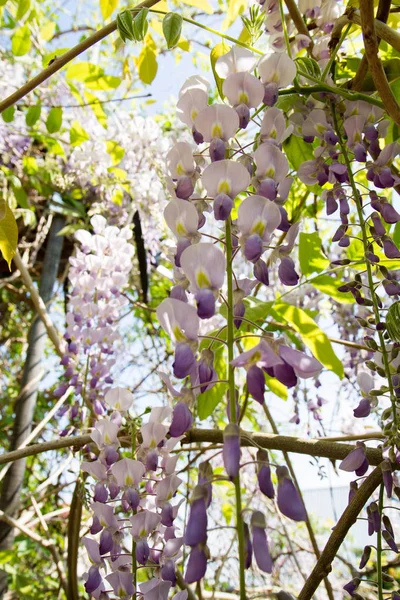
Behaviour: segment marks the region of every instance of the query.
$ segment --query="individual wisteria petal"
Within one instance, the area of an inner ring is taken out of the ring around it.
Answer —
[[[267,286],[269,286],[269,273],[268,268],[266,264],[263,260],[259,260],[254,264],[253,271],[254,277],[261,283]]]
[[[167,298],[159,305],[156,311],[158,320],[163,328],[175,342],[184,342],[188,340],[197,340],[199,328],[199,319],[195,307],[175,299]]]
[[[307,521],[307,515],[304,504],[297,489],[289,475],[288,469],[285,467],[277,467],[276,471],[278,479],[277,501],[279,509],[284,515],[293,520],[298,521]]]
[[[209,142],[214,138],[219,138],[225,141],[227,141],[234,136],[239,126],[239,118],[235,110],[228,106],[221,104],[214,104],[205,108],[195,117],[194,122],[196,130],[203,136],[205,142]]]
[[[93,564],[98,565],[103,565],[103,560],[100,554],[100,548],[98,543],[94,540],[86,536],[82,539],[90,559]]]
[[[246,190],[250,183],[250,176],[248,171],[244,165],[236,161],[226,159],[211,163],[206,167],[201,177],[202,182],[206,190],[209,197],[215,198],[220,194],[225,194],[233,199],[240,193]]]
[[[244,534],[245,556],[245,568],[248,569],[251,567],[252,563],[252,553],[253,555],[252,543],[250,535],[249,527],[245,521],[243,524]]]
[[[217,59],[215,66],[216,74],[222,79],[226,79],[230,74],[235,73],[249,72],[253,70],[257,61],[257,59],[251,51],[241,46],[235,45],[228,52]]]
[[[154,578],[144,583],[140,584],[140,590],[143,595],[143,600],[167,600],[171,586],[171,582],[156,578]]]
[[[208,105],[208,93],[204,89],[196,88],[192,88],[186,90],[179,98],[176,108],[177,117],[184,123],[190,127],[192,127],[198,114],[204,110]]]
[[[161,576],[164,581],[170,581],[173,587],[174,586],[176,585],[176,575],[175,564],[173,560],[169,559],[165,561],[161,568],[160,572]]]
[[[200,546],[196,546],[192,548],[187,565],[185,574],[184,578],[185,582],[189,584],[197,582],[201,580],[205,575],[207,568],[207,557],[208,553],[206,547]]]
[[[229,217],[233,207],[233,200],[226,194],[218,194],[215,198],[213,205],[214,214],[215,220],[226,221]]]
[[[246,72],[230,73],[223,83],[222,90],[224,94],[232,105],[235,106],[243,104],[250,108],[255,108],[260,105],[263,100],[264,94],[264,85],[253,75]]]
[[[244,367],[254,364],[261,368],[270,368],[280,364],[282,361],[267,342],[263,338],[258,344],[249,350],[241,354],[230,363],[235,367]]]
[[[130,517],[130,521],[132,526],[131,531],[132,537],[136,540],[147,537],[151,533],[152,533],[161,521],[161,516],[157,513],[153,512],[149,510],[143,510]]]
[[[111,467],[111,472],[120,487],[127,487],[136,486],[140,483],[145,471],[145,467],[141,461],[128,458],[123,458]]]
[[[225,470],[232,480],[239,474],[241,452],[240,447],[240,431],[239,426],[235,423],[229,423],[225,428],[223,434],[223,458]]]
[[[361,442],[357,442],[356,446],[358,446],[353,450],[352,450],[340,464],[339,469],[350,472],[355,471],[360,468],[363,464],[366,457],[365,452],[365,445]]]
[[[132,574],[130,570],[118,570],[111,573],[104,578],[110,583],[115,595],[121,598],[131,596],[135,594],[135,588],[132,581]]]
[[[297,385],[297,377],[293,367],[283,361],[282,364],[279,364],[273,367],[273,376],[284,385],[289,388],[293,387]]]
[[[102,578],[99,571],[98,567],[94,565],[90,567],[86,581],[84,586],[87,593],[91,594],[101,586],[102,582]]]
[[[281,215],[278,207],[274,202],[267,201],[262,196],[254,195],[244,199],[240,205],[238,211],[237,225],[242,236],[258,235],[266,244],[270,239],[271,235],[279,225],[281,221]]]
[[[174,146],[168,153],[166,158],[167,166],[170,176],[175,179],[184,176],[191,176],[195,172],[196,164],[194,159],[192,146],[186,142],[177,142]]]
[[[164,211],[164,217],[168,226],[177,238],[185,238],[194,236],[197,232],[198,228],[198,213],[195,207],[191,202],[177,198],[169,202]]]
[[[256,164],[256,170],[255,174],[257,178],[261,180],[267,178],[272,179],[279,183],[287,176],[289,168],[288,162],[286,157],[280,149],[276,145],[268,143],[262,143],[254,153],[254,160]]]
[[[90,506],[91,510],[97,518],[100,524],[104,527],[109,527],[113,528],[118,531],[119,525],[118,521],[116,517],[112,506],[97,502],[93,502]]]
[[[258,70],[263,84],[274,83],[280,88],[288,86],[292,83],[296,75],[296,65],[285,53],[278,52],[263,56],[258,63]]]
[[[173,410],[172,419],[170,427],[169,432],[172,437],[179,437],[191,428],[193,423],[193,417],[191,412],[189,408],[185,402],[178,402],[175,406]]]
[[[343,589],[349,593],[352,596],[359,586],[361,581],[359,577],[353,579],[345,585],[344,584]]]
[[[91,439],[95,442],[100,450],[106,446],[114,444],[118,448],[120,444],[117,437],[120,428],[118,424],[112,422],[106,419],[102,419],[96,422],[94,430],[90,434]]]
[[[204,461],[199,464],[198,475],[198,484],[202,486],[205,491],[206,495],[206,505],[207,509],[210,505],[212,500],[212,488],[213,470],[211,465],[209,461]]]
[[[273,564],[269,549],[266,531],[265,515],[259,511],[254,511],[251,518],[252,540],[252,545],[256,563],[260,570],[267,573],[272,573],[273,569]]]
[[[186,343],[179,343],[176,345],[173,365],[173,372],[175,377],[182,379],[188,376],[192,371],[196,364],[196,360],[192,349],[190,345]]]
[[[154,422],[148,422],[140,427],[140,432],[142,436],[142,441],[141,448],[143,449],[154,448],[158,447],[165,437],[169,429],[168,425],[164,425],[160,423]]]
[[[215,245],[210,243],[199,243],[189,247],[182,253],[181,260],[181,266],[190,283],[190,292],[196,293],[203,289],[219,290],[222,286],[224,281],[226,261],[224,253]]]
[[[288,256],[282,256],[278,269],[278,275],[280,280],[283,285],[293,286],[297,285],[299,280],[299,276],[296,271],[294,261]]]
[[[209,81],[201,75],[194,75],[187,78],[182,86],[179,91],[179,99],[183,95],[189,90],[200,89],[208,94],[209,89],[210,85]]]
[[[263,142],[267,141],[271,141],[277,144],[281,144],[291,133],[293,129],[293,124],[286,128],[286,120],[282,111],[276,107],[270,107],[264,112],[260,132],[260,137]]]
[[[376,502],[371,502],[367,507],[367,513],[369,528],[368,532],[370,536],[371,534],[381,531],[381,517],[378,506]]]
[[[358,405],[353,411],[353,413],[354,417],[359,418],[364,418],[368,416],[371,412],[371,404],[369,399],[365,398],[361,400],[360,401]]]
[[[202,486],[197,485],[194,490],[191,501],[189,517],[185,528],[184,541],[187,546],[194,546],[205,543],[207,540],[207,521],[206,500],[207,490]]]
[[[268,452],[265,450],[259,449],[257,453],[257,475],[259,487],[261,492],[266,496],[272,500],[275,496],[275,492],[271,477],[271,469],[270,469]]]
[[[371,555],[372,547],[368,545],[364,547],[363,553],[360,561],[359,568],[359,569],[363,569],[369,560]]]
[[[105,402],[115,410],[123,412],[129,410],[133,404],[134,398],[133,394],[128,390],[124,388],[119,387],[111,389],[106,393],[105,398]]]
[[[393,552],[398,553],[399,551],[398,547],[393,537],[389,531],[385,530],[382,533],[382,535],[389,547]]]
[[[283,360],[293,368],[297,376],[304,379],[316,377],[321,373],[323,366],[318,360],[313,357],[311,357],[302,352],[289,347],[281,345],[279,348],[279,354]]]
[[[199,392],[203,393],[212,387],[213,382],[219,378],[213,366],[214,359],[214,355],[212,351],[208,349],[202,351],[201,357],[198,363],[198,369],[199,381],[202,385]]]
[[[160,481],[156,485],[156,502],[157,506],[161,507],[165,502],[167,502],[173,498],[179,486],[182,481],[174,472]]]
[[[249,394],[262,405],[264,404],[265,384],[265,378],[264,373],[261,368],[253,364],[247,371],[246,379],[247,389]]]

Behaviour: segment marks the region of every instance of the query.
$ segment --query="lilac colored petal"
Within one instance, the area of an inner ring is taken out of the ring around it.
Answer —
[[[215,312],[215,307],[216,303],[214,293],[209,289],[201,289],[196,293],[195,297],[197,308],[197,313],[200,319],[208,319],[214,316]]]
[[[257,234],[253,234],[246,239],[244,246],[244,255],[246,259],[255,264],[260,258],[264,250],[263,247],[263,241],[261,237]]]
[[[253,273],[255,277],[259,282],[265,284],[263,285],[269,286],[269,277],[268,268],[266,264],[263,260],[258,260],[254,265],[253,269]]]
[[[225,159],[211,164],[206,167],[201,178],[203,184],[207,191],[208,196],[214,198],[219,194],[223,193],[228,195],[233,199],[240,193],[246,190],[250,183],[250,175],[246,167],[241,162]]]
[[[247,385],[247,389],[250,395],[262,405],[264,403],[265,383],[265,379],[264,374],[261,368],[257,367],[256,365],[252,365],[248,370],[246,380]]]
[[[348,472],[352,472],[359,468],[363,465],[365,458],[365,447],[363,443],[350,452],[344,460],[340,463],[339,468],[340,469]]]
[[[216,74],[222,79],[226,79],[230,74],[235,73],[249,72],[253,70],[257,60],[253,53],[249,50],[241,46],[235,45],[228,52],[217,59],[215,66]]]
[[[233,201],[228,195],[224,194],[218,194],[215,199],[213,205],[214,215],[216,220],[226,221],[230,215],[233,207]]]
[[[88,594],[93,593],[100,586],[102,582],[102,578],[99,571],[98,567],[94,566],[91,566],[88,573],[88,577],[85,583],[85,589]]]
[[[240,431],[238,426],[234,423],[229,423],[226,427],[223,433],[223,458],[225,469],[229,477],[233,480],[238,475],[240,466],[240,458],[241,454],[240,447]]]
[[[171,298],[167,298],[157,307],[157,317],[161,325],[171,338],[176,341],[182,341],[186,338],[193,340],[197,340],[200,321],[195,308],[187,303]]]
[[[169,434],[173,437],[179,437],[183,434],[190,429],[193,423],[193,417],[191,412],[186,403],[180,402],[175,405],[173,412],[171,426],[170,424]]]
[[[363,553],[360,561],[359,568],[359,569],[363,569],[369,560],[369,557],[370,559],[372,549],[371,546],[368,545],[364,547]]]
[[[210,158],[212,162],[221,161],[225,159],[226,149],[226,144],[221,138],[215,137],[210,141],[209,152]]]
[[[302,352],[286,346],[281,345],[279,348],[279,353],[282,359],[291,366],[292,366],[297,376],[304,379],[318,376],[321,372],[323,367],[321,363],[313,357],[311,357]]]
[[[264,95],[264,87],[260,80],[250,73],[243,72],[239,73],[233,73],[228,76],[223,83],[222,91],[228,99],[229,103],[235,107],[242,104],[249,108],[255,108],[262,103]]]
[[[196,234],[198,227],[198,213],[193,203],[179,198],[175,198],[169,202],[164,211],[164,218],[168,226],[177,238],[184,238]]]
[[[173,560],[169,559],[162,565],[160,573],[162,578],[162,579],[166,581],[170,581],[173,587],[174,586],[176,585],[176,577],[175,564]]]
[[[277,84],[279,88],[289,86],[293,81],[296,75],[296,64],[283,52],[274,52],[276,53],[268,54],[261,58],[258,64],[258,70],[263,84],[272,83]]]
[[[284,385],[289,388],[291,388],[297,385],[297,377],[293,367],[288,364],[284,362],[280,364],[273,367],[273,376]]]
[[[195,546],[206,542],[207,538],[207,518],[206,505],[204,495],[204,490],[200,487],[197,493],[195,487],[194,495],[194,499],[191,504],[190,508],[190,512],[185,531],[184,538],[185,545],[191,546]]]
[[[367,458],[365,458],[361,466],[355,470],[355,474],[359,477],[363,476],[367,471],[369,467],[369,463]]]
[[[281,260],[278,270],[278,274],[279,278],[283,285],[294,286],[298,285],[299,277],[295,269],[294,261],[288,256],[284,256]]]
[[[192,550],[189,557],[184,578],[185,582],[189,584],[197,582],[201,580],[204,576],[206,572],[207,568],[207,557],[204,549],[200,546],[195,546]]]
[[[296,521],[307,521],[307,514],[302,500],[299,493],[292,480],[288,475],[288,469],[285,467],[277,467],[278,484],[277,501],[280,511],[289,518]]]
[[[225,274],[226,261],[224,253],[216,246],[210,243],[198,243],[190,246],[183,251],[181,258],[181,265],[184,272],[190,283],[190,288],[191,292],[196,293],[203,289],[208,289],[219,290],[222,286],[224,282]]]
[[[185,377],[190,374],[195,364],[195,357],[191,348],[188,344],[180,343],[176,345],[175,352],[175,359],[173,363],[173,368],[174,376],[180,379]]]
[[[249,528],[246,522],[243,524],[244,530],[245,552],[245,568],[248,569],[251,567],[252,561],[252,555],[253,553],[252,548],[252,544],[250,536]]]
[[[357,418],[363,418],[368,416],[371,412],[371,405],[369,400],[367,399],[362,399],[359,403],[357,407],[353,410],[353,415]]]
[[[239,126],[239,119],[236,111],[232,108],[223,104],[214,104],[204,108],[194,119],[194,124],[196,129],[203,137],[205,142],[210,142],[212,139],[217,137],[226,141],[234,136]]]
[[[386,223],[390,224],[397,223],[400,219],[400,214],[396,211],[392,205],[387,202],[383,202],[381,206],[381,214]]]
[[[283,153],[277,146],[269,143],[262,143],[254,153],[254,160],[256,164],[256,177],[260,180],[267,178],[273,179],[278,183],[284,180],[288,174],[289,166],[286,156]]]
[[[265,516],[259,511],[255,511],[252,516],[251,521],[253,549],[257,565],[262,572],[272,573],[273,567],[272,559],[269,550],[266,529]]]

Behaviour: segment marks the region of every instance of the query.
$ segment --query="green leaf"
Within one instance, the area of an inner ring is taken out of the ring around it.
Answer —
[[[252,321],[265,321],[265,320],[269,313],[273,304],[273,301],[268,302],[262,301],[255,297],[250,296],[243,301],[246,307],[245,318]],[[246,322],[245,324],[247,327],[248,325]]]
[[[275,378],[271,377],[265,373],[265,378],[267,387],[269,388],[271,392],[283,400],[287,401],[288,395],[288,388]]]
[[[338,302],[344,304],[349,304],[355,302],[354,298],[350,292],[345,293],[337,291],[340,286],[344,284],[341,279],[329,276],[330,275],[321,275],[317,277],[312,279],[309,283],[314,287],[323,293],[329,295],[333,299]]]
[[[301,137],[296,136],[292,134],[283,144],[283,148],[292,167],[297,171],[300,165],[304,162],[310,160],[314,160],[313,147],[310,143],[306,143]]]
[[[162,23],[162,27],[165,39],[167,43],[167,47],[170,49],[177,45],[181,36],[182,26],[183,20],[180,14],[174,13],[168,13],[164,18]]]
[[[26,54],[30,51],[31,45],[31,33],[28,25],[24,25],[16,30],[11,39],[12,43],[11,45],[12,53],[16,56],[22,56]]]
[[[393,234],[393,240],[397,247],[398,246],[399,248],[400,244],[400,221],[396,223]]]
[[[4,122],[9,123],[13,121],[15,113],[15,105],[12,105],[4,110],[1,114]]]
[[[42,105],[38,104],[37,105],[31,106],[28,110],[25,117],[26,124],[28,127],[32,127],[39,119],[41,114],[41,106]]]
[[[216,84],[219,94],[220,98],[223,100],[225,96],[224,95],[222,89],[223,79],[220,78],[217,73],[215,67],[218,58],[228,53],[230,49],[228,45],[223,42],[219,43],[211,50],[210,57],[211,66]]]
[[[113,141],[107,141],[106,143],[106,147],[107,153],[111,156],[112,162],[112,166],[116,166],[123,158],[125,154],[125,149],[118,144],[117,142]]]
[[[326,334],[322,331],[311,317],[302,309],[282,302],[281,302],[277,302],[273,307],[275,312],[290,325],[300,335],[303,342],[311,351],[314,356],[328,369],[332,371],[342,378],[344,374],[342,362],[338,359],[332,348],[331,344]]]
[[[201,11],[211,15],[212,13],[213,15],[213,8],[209,0],[182,0],[183,4],[196,8],[200,9]]]
[[[319,273],[327,268],[330,264],[328,259],[323,254],[321,249],[322,241],[317,232],[309,233],[305,233],[301,232],[299,238],[299,258],[301,270],[303,275],[309,275],[315,272]]]
[[[62,124],[62,120],[63,112],[61,107],[53,107],[50,111],[46,120],[46,128],[50,134],[55,133],[60,130]]]
[[[90,139],[89,135],[81,126],[78,121],[73,121],[70,131],[70,144],[73,146],[79,146],[84,142]]]
[[[0,222],[0,250],[9,267],[11,272],[11,262],[16,253],[18,241],[18,227],[13,213],[8,205],[5,201],[0,201],[0,205],[3,204],[4,215]]]
[[[157,74],[158,66],[156,58],[156,46],[153,39],[150,34],[146,34],[145,43],[138,57],[135,61],[138,71],[139,77],[143,83],[148,85],[151,84]]]
[[[69,65],[66,72],[66,76],[68,79],[72,79],[83,82],[88,89],[98,90],[102,90],[106,91],[118,87],[121,82],[121,78],[105,74],[103,69],[92,63],[86,62],[80,62]]]
[[[117,15],[116,23],[117,21],[117,28],[123,41],[125,42],[127,38],[132,41],[136,39],[134,30],[132,14],[130,10],[126,10]]]
[[[231,523],[233,517],[234,511],[234,509],[232,503],[223,503],[221,508],[222,514],[224,518],[227,525]]]
[[[148,30],[148,22],[147,17],[149,12],[149,8],[142,8],[140,12],[138,13],[133,21],[133,29],[135,38],[138,42],[144,40]]]
[[[197,404],[198,408],[198,415],[201,421],[210,416],[221,401],[226,393],[228,388],[228,383],[217,383],[209,390],[199,395]],[[214,367],[218,375],[218,379],[225,379],[226,375],[227,367],[225,359],[225,347],[221,345],[214,353]]]
[[[84,91],[84,96],[87,103],[89,103],[89,107],[93,112],[100,124],[105,128],[107,127],[107,116],[105,112],[101,103],[95,95],[90,92]]]
[[[119,2],[119,0],[100,0],[100,7],[102,15],[104,19],[108,19],[114,11],[116,8]]]
[[[19,0],[18,5],[16,16],[16,20],[19,21],[28,11],[30,7],[30,0]]]

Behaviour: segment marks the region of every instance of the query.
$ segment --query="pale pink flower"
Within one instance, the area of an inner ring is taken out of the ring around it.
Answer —
[[[194,120],[195,128],[203,137],[205,142],[209,142],[214,138],[218,138],[226,141],[234,136],[239,126],[239,118],[235,110],[228,106],[221,104],[212,104],[214,105],[208,106],[198,113]]]

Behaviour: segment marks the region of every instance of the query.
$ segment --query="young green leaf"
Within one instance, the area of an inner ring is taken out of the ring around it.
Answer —
[[[1,114],[4,122],[9,123],[13,121],[15,113],[15,105],[12,105],[3,111]]]
[[[219,43],[211,50],[210,57],[211,66],[219,94],[220,98],[223,100],[225,96],[222,91],[222,87],[223,81],[218,75],[215,69],[215,66],[217,59],[227,53],[230,49],[228,45],[223,42]]]
[[[11,262],[16,252],[18,240],[18,227],[13,213],[7,203],[3,201],[1,201],[4,211],[4,215],[0,222],[0,251],[4,258],[8,264],[10,271],[11,269]]]
[[[42,105],[38,104],[37,105],[31,106],[28,110],[25,117],[26,125],[29,127],[31,127],[39,120],[41,112],[41,106]]]
[[[49,133],[55,133],[60,130],[62,123],[62,107],[53,107],[50,111],[48,116],[46,120],[46,127]]]
[[[11,45],[12,53],[16,56],[22,56],[28,53],[31,47],[31,34],[28,25],[24,25],[16,30],[14,34],[11,39]]]
[[[162,26],[165,39],[167,43],[167,47],[170,49],[177,45],[179,41],[181,35],[183,18],[179,14],[175,13],[168,13],[163,20]]]
[[[118,14],[116,20],[117,24],[117,28],[123,41],[125,42],[127,38],[132,41],[136,41],[133,23],[132,13],[129,9]]]
[[[100,7],[102,15],[104,19],[108,19],[116,8],[119,2],[119,0],[100,0]]]
[[[148,30],[148,22],[147,17],[149,12],[148,8],[143,8],[136,16],[133,22],[133,27],[135,38],[138,42],[144,40]]]
[[[329,261],[322,252],[321,248],[322,242],[317,232],[307,233],[301,232],[299,238],[299,257],[301,270],[303,275],[309,275],[315,272],[319,273],[329,267]]]

